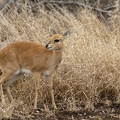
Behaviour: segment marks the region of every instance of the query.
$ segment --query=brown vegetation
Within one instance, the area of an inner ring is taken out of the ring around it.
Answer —
[[[11,42],[16,41],[30,41],[38,43],[41,43],[45,45],[48,41],[49,33],[49,26],[55,28],[58,32],[63,33],[69,28],[73,29],[74,31],[68,41],[66,39],[66,48],[63,56],[63,60],[59,68],[54,75],[54,85],[55,99],[58,109],[59,110],[74,111],[78,111],[83,109],[83,105],[85,109],[89,109],[94,110],[97,103],[103,103],[109,106],[120,101],[120,45],[120,18],[119,14],[115,14],[108,22],[104,23],[99,20],[94,13],[86,10],[81,11],[77,12],[76,16],[70,13],[65,9],[59,8],[59,12],[53,8],[52,11],[46,11],[43,6],[39,9],[39,13],[35,17],[29,8],[27,12],[24,6],[23,13],[18,14],[16,10],[9,12],[6,15],[0,14],[0,41],[1,47]],[[32,77],[25,75],[11,87],[12,94],[16,100],[14,103],[9,104],[6,96],[6,107],[4,108],[5,112],[0,114],[0,117],[13,117],[22,119],[24,118],[28,119],[33,109],[34,85]],[[41,90],[39,93],[41,97],[39,97],[38,106],[41,111],[48,111],[46,117],[54,115],[54,111],[52,111],[51,106],[50,95],[48,89],[48,85],[47,81],[43,80]],[[2,103],[0,103],[1,108],[2,110]],[[120,112],[119,114],[117,118],[119,118]],[[110,115],[114,117],[114,114]],[[96,116],[96,118],[100,116]]]

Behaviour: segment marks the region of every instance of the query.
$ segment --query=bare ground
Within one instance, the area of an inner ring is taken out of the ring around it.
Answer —
[[[1,120],[120,120],[120,104],[116,103],[111,103],[113,104],[109,105],[102,103],[98,103],[94,105],[94,109],[93,110],[91,109],[87,109],[83,106],[81,106],[80,110],[76,111],[64,110],[62,108],[57,110],[52,110],[52,109],[47,111],[47,112],[42,109],[43,105],[38,106],[41,108],[41,109],[39,109],[31,113],[30,115],[26,116],[22,115],[22,114],[18,116],[13,115],[11,119],[10,118],[8,119],[5,118]]]
[[[42,113],[40,110],[37,114],[35,113],[32,115],[34,119],[35,120],[41,119],[42,120],[119,120],[120,118],[120,104],[113,104],[109,106],[106,105],[101,103],[99,103],[96,105],[95,106],[94,110],[84,109],[86,108],[81,108],[81,110],[77,111],[66,111],[64,110],[56,111],[55,114],[51,115],[49,118],[45,117],[45,113]]]

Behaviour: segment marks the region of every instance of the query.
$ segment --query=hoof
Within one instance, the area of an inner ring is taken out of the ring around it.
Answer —
[[[34,106],[34,110],[37,110],[37,108],[38,107]]]
[[[57,106],[55,105],[53,105],[53,109],[56,110],[57,110]]]

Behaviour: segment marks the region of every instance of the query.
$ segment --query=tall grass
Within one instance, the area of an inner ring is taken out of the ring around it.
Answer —
[[[17,9],[4,15],[0,13],[0,44],[2,49],[5,45],[14,41],[30,41],[38,43],[45,45],[49,40],[50,31],[49,33],[49,27],[53,27],[60,33],[64,33],[68,28],[73,30],[72,36],[65,41],[65,48],[63,56],[63,60],[58,69],[54,74],[53,80],[54,84],[55,99],[58,109],[73,110],[78,110],[83,109],[79,106],[84,103],[85,107],[94,109],[94,104],[103,100],[107,99],[117,103],[120,99],[120,63],[120,33],[119,35],[120,30],[119,26],[120,22],[120,18],[119,14],[115,19],[114,17],[109,21],[110,25],[108,26],[97,18],[95,14],[89,11],[85,10],[78,12],[75,16],[71,13],[70,13],[65,9],[63,10],[59,8],[59,11],[51,7],[53,11],[47,11],[41,6],[39,10],[39,14],[35,15],[30,11],[26,11],[25,7],[20,14],[17,13]],[[7,96],[5,96],[6,103],[5,112],[7,114],[0,115],[3,116],[9,117],[13,114],[15,116],[21,116],[21,114],[27,115],[31,112],[33,108],[34,96],[34,79],[30,76],[24,75],[20,80],[15,82],[11,87],[12,94],[15,99],[15,103],[8,103]],[[49,91],[47,81],[43,79],[41,83],[39,94],[39,104],[38,108],[43,109],[43,104],[51,109],[51,103]]]

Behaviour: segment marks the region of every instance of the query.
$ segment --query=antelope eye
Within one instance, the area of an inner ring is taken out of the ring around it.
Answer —
[[[58,43],[59,41],[60,40],[56,39],[55,38],[54,43]]]

